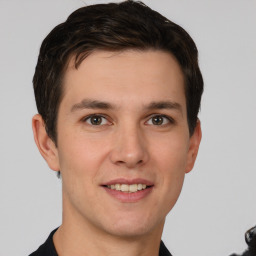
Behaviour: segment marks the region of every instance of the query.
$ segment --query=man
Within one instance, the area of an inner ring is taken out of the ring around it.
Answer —
[[[142,256],[171,255],[161,241],[161,237],[166,216],[173,207],[180,193],[185,174],[192,170],[196,158],[201,138],[200,122],[197,117],[203,88],[203,82],[197,59],[197,49],[191,37],[180,27],[146,6],[142,2],[126,1],[121,3],[101,4],[84,7],[71,14],[65,22],[55,27],[42,43],[33,82],[39,115],[35,115],[32,122],[35,141],[40,152],[52,170],[59,172],[62,179],[63,201],[63,216],[62,225],[51,233],[47,240],[33,255],[73,255],[123,255]]]

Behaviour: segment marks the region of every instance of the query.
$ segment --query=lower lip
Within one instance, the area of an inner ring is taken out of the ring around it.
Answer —
[[[152,191],[153,187],[152,185],[151,187],[147,188],[146,189],[135,192],[130,193],[128,192],[124,192],[108,188],[109,187],[103,187],[108,194],[122,202],[128,203],[137,202],[143,199],[149,195]]]

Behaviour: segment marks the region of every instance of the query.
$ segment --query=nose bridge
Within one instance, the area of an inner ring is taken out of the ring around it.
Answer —
[[[114,145],[111,154],[111,160],[116,164],[121,164],[125,165],[130,168],[134,168],[135,166],[140,165],[144,163],[148,160],[148,154],[146,144],[146,140],[140,125],[134,122],[127,122],[118,126],[116,130],[114,141]]]

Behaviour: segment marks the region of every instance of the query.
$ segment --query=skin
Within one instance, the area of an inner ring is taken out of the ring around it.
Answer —
[[[76,70],[72,59],[69,64],[64,77],[64,96],[59,109],[57,123],[57,147],[46,134],[43,120],[40,115],[34,116],[33,123],[34,137],[39,150],[52,170],[61,171],[63,186],[63,223],[54,236],[54,243],[59,255],[133,255],[141,255],[154,256],[158,255],[159,245],[166,216],[176,203],[182,188],[184,177],[193,167],[197,154],[201,138],[200,121],[191,137],[188,128],[183,74],[175,58],[166,52],[149,50],[150,51],[125,51],[116,53],[103,51],[96,51],[85,59]],[[134,202],[123,202],[107,193],[102,185],[116,178],[132,179],[141,178],[149,181],[154,185],[150,193],[141,199]],[[95,125],[89,115],[97,115],[96,119],[99,124]],[[95,101],[105,103],[95,106]]]

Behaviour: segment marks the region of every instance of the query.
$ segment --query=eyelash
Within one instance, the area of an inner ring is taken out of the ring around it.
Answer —
[[[169,124],[175,124],[175,120],[171,117],[166,115],[160,114],[153,114],[155,115],[151,115],[149,119],[148,118],[147,123],[148,123],[150,119],[152,123],[153,118],[159,117],[165,119],[167,119],[164,121],[162,122],[166,122],[166,120],[167,120],[167,123],[162,124],[158,125],[156,125],[152,124],[152,125],[157,126],[165,126]]]
[[[92,114],[88,116],[86,116],[86,117],[82,119],[82,121],[88,123],[86,122],[92,118],[96,118],[94,117],[104,119],[108,122],[109,122],[108,120],[104,115],[100,114]],[[102,126],[102,124],[101,124],[97,125],[93,125],[91,121],[89,124],[89,125],[94,126]],[[103,124],[103,125],[107,125],[105,124]]]
[[[147,124],[151,119],[151,124],[149,125],[158,126],[165,126],[169,124],[175,124],[175,120],[172,117],[161,114],[154,114],[149,117],[146,122]],[[111,125],[111,122],[108,119],[105,115],[99,114],[92,114],[88,116],[87,116],[82,119],[82,122],[88,123],[88,119],[89,120],[92,118],[98,118],[105,119],[107,123],[108,121],[110,124],[103,124],[101,123],[97,125],[96,124],[92,124],[92,122],[89,123],[89,125],[94,126]],[[154,117],[155,119],[156,117],[166,119],[164,124],[154,125],[152,121]],[[167,124],[166,122],[167,119]]]

